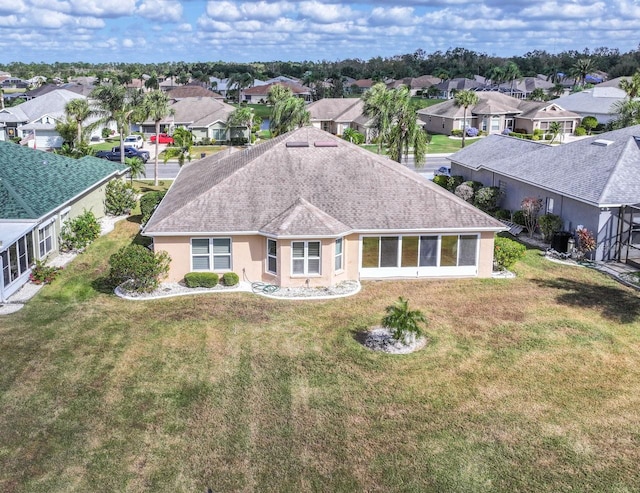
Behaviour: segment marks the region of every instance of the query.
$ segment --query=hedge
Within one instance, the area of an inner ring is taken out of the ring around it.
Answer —
[[[210,288],[214,287],[218,284],[219,278],[218,274],[211,272],[191,272],[184,275],[185,285],[190,288],[195,288],[199,287]]]

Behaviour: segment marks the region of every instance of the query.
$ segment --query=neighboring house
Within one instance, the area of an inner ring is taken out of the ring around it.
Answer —
[[[310,123],[315,127],[336,135],[342,135],[347,128],[351,128],[363,134],[368,142],[372,138],[371,119],[363,114],[364,106],[364,101],[360,98],[326,98],[314,102],[308,105],[307,109],[310,114]]]
[[[60,229],[66,220],[73,218],[90,209],[98,218],[104,216],[105,185],[112,179],[122,176],[128,168],[118,163],[92,157],[85,157],[78,160],[21,146],[10,142],[0,142],[0,272],[0,303],[5,300],[27,282],[32,266],[36,260],[43,260],[58,253]]]
[[[579,224],[593,232],[597,239],[596,260],[640,261],[640,125],[602,134],[559,146],[555,146],[499,135],[492,135],[450,156],[451,173],[490,186],[500,187],[504,194],[502,207],[514,211],[520,209],[522,200],[530,196],[542,199],[544,207],[542,213],[552,213],[562,217],[565,231],[574,232]]]
[[[200,85],[195,85],[190,84],[172,89],[167,92],[169,99],[176,101],[186,98],[195,97],[208,97],[221,100],[225,99],[221,94],[214,92],[209,89],[205,88]]]
[[[556,104],[549,102],[538,102],[517,99],[495,91],[477,92],[479,102],[467,109],[467,122],[464,121],[464,107],[455,105],[455,100],[450,100],[425,108],[418,110],[418,116],[424,123],[424,127],[427,132],[450,135],[453,130],[461,130],[467,127],[474,127],[488,133],[500,133],[506,130],[527,133],[532,133],[536,129],[540,129],[546,132],[551,122],[561,122],[564,134],[571,134],[580,123],[581,117],[575,113],[568,111]]]
[[[554,84],[544,79],[537,77],[526,77],[514,80],[513,82],[505,82],[497,85],[487,84],[483,89],[479,88],[475,90],[492,91],[497,91],[519,99],[528,99],[534,90],[541,89],[547,93],[554,88]]]
[[[229,97],[228,96],[228,92],[234,89],[230,86],[228,77],[223,79],[215,77],[210,77],[210,88],[214,91],[220,94],[225,98]]]
[[[172,76],[171,77],[167,77],[166,79],[159,82],[159,89],[163,91],[169,91],[177,87],[184,85],[177,82],[177,78]]]
[[[452,99],[456,92],[463,90],[482,90],[484,87],[484,83],[478,80],[463,78],[456,78],[452,79],[444,80],[434,86],[440,91],[439,99]]]
[[[376,82],[371,79],[361,79],[357,80],[354,80],[348,87],[350,94],[362,94],[371,89]]]
[[[240,152],[218,154],[183,167],[166,195],[143,230],[144,235],[152,237],[155,251],[166,251],[172,258],[168,281],[179,281],[190,271],[236,272],[245,279],[284,286],[330,286],[346,280],[390,278],[449,277],[490,277],[492,272],[494,234],[506,228],[500,222],[400,164],[313,127],[303,127]]]
[[[227,129],[226,123],[229,115],[236,109],[232,106],[212,97],[188,97],[177,101],[170,106],[175,113],[161,121],[160,125],[161,131],[172,133],[175,128],[181,127],[186,128],[192,132],[197,143],[208,137],[212,142],[225,143],[232,139],[240,138],[249,139],[250,129],[242,128]],[[149,136],[155,133],[155,122],[147,121],[142,124],[142,131]]]
[[[400,87],[401,86],[405,86],[409,88],[411,96],[415,96],[419,93],[429,88],[442,82],[442,79],[429,75],[424,75],[416,78],[406,78],[394,81],[388,84],[387,87],[391,89]]]
[[[274,82],[266,84],[254,86],[243,90],[242,93],[243,101],[250,103],[263,103],[267,101],[268,95],[270,90],[274,85],[278,85],[286,87],[290,89],[294,96],[302,98],[308,102],[312,100],[311,88],[296,83],[284,82]]]
[[[596,117],[599,123],[605,124],[615,119],[617,115],[614,108],[616,104],[625,99],[626,95],[625,91],[618,87],[619,81],[623,78],[619,78],[615,84],[607,82],[579,92],[566,95],[552,101],[550,101],[578,114],[582,117],[591,116]]]
[[[6,124],[8,136],[21,138],[34,137],[29,144],[39,149],[58,148],[62,146],[63,140],[55,129],[56,123],[65,120],[65,106],[71,100],[85,97],[74,92],[63,89],[57,89],[15,106],[0,110],[0,123]]]

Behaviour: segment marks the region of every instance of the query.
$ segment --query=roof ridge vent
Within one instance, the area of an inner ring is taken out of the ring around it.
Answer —
[[[610,140],[604,139],[597,139],[593,141],[592,144],[593,145],[604,147],[608,147],[610,145],[614,143],[615,142]]]
[[[314,144],[315,147],[338,147],[338,143],[335,141],[329,140],[325,140],[327,141],[315,141]]]
[[[286,142],[286,147],[296,148],[309,147],[309,143],[306,141],[288,141],[290,142]]]

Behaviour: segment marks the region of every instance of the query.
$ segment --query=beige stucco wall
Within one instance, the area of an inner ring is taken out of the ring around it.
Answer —
[[[495,233],[491,232],[483,232],[480,236],[479,263],[478,266],[478,277],[485,278],[492,277],[493,265],[494,243]]]

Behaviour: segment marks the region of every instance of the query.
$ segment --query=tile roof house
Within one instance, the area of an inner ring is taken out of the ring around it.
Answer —
[[[560,122],[563,127],[563,133],[572,133],[579,124],[581,120],[580,116],[575,113],[568,111],[556,104],[517,99],[495,91],[477,92],[479,102],[467,109],[467,121],[464,123],[464,108],[455,104],[455,100],[449,100],[417,111],[419,119],[424,122],[424,127],[427,132],[450,135],[453,130],[461,130],[467,127],[473,127],[488,133],[502,133],[505,129],[525,133],[532,133],[536,129],[547,131],[551,122]]]
[[[0,302],[4,300],[27,282],[34,260],[56,255],[59,244],[58,236],[64,221],[75,217],[87,210],[92,210],[98,218],[104,216],[105,185],[112,179],[122,176],[128,168],[118,163],[92,157],[87,157],[77,160],[7,142],[0,142],[0,272]]]
[[[86,97],[65,89],[56,89],[13,107],[8,107],[0,110],[0,123],[4,123],[7,127],[7,136],[12,137],[26,137],[35,133],[35,146],[40,149],[60,148],[63,142],[62,138],[55,129],[55,124],[65,119],[65,106],[71,100]]]
[[[144,235],[152,237],[155,250],[168,252],[172,259],[169,280],[178,281],[191,271],[234,271],[246,279],[284,286],[330,286],[345,280],[388,278],[491,276],[494,233],[505,229],[501,223],[400,164],[313,127],[303,127],[240,152],[218,154],[183,167],[170,189],[143,230]]]
[[[183,127],[191,131],[197,143],[208,137],[212,142],[224,143],[235,137],[243,137],[248,139],[249,130],[245,128],[234,130],[232,136],[230,130],[225,127],[229,115],[235,110],[233,106],[211,97],[187,97],[177,101],[170,106],[175,112],[160,122],[161,130],[172,133],[175,128]],[[147,121],[142,124],[142,131],[146,134],[151,135],[155,133],[155,122]]]
[[[363,134],[368,143],[372,137],[371,119],[363,114],[364,106],[364,101],[360,98],[324,98],[310,104],[306,107],[310,114],[310,123],[315,127],[336,135],[342,135],[345,129],[352,128]]]
[[[640,214],[637,209],[640,199],[640,126],[633,126],[557,146],[498,135],[491,135],[450,156],[452,174],[460,175],[469,180],[476,180],[487,186],[499,186],[504,192],[503,207],[510,210],[519,210],[523,198],[530,196],[542,198],[545,212],[556,214],[563,219],[565,230],[573,232],[581,224],[597,236],[598,247],[595,256],[597,260],[621,260],[640,259]]]
[[[201,85],[187,84],[167,91],[168,99],[177,101],[181,99],[192,97],[208,97],[221,100],[225,99],[222,95],[211,90],[203,87]]]
[[[475,90],[484,88],[484,83],[478,80],[465,78],[454,78],[450,79],[444,80],[434,86],[440,91],[440,98],[445,99],[452,99],[454,96],[456,91],[465,90]]]

